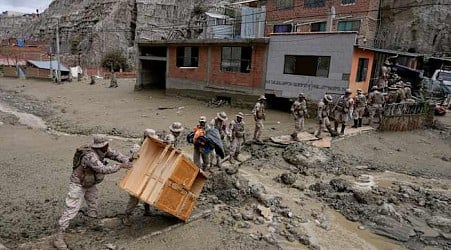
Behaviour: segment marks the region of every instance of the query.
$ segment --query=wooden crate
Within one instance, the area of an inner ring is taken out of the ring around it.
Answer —
[[[120,187],[146,203],[152,205],[185,221],[188,219],[203,188],[206,178],[205,173],[196,166],[191,160],[187,158],[178,150],[154,138],[147,138],[144,142],[133,165],[132,169],[128,170],[120,183]]]

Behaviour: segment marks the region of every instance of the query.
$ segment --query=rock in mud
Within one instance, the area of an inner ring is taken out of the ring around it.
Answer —
[[[408,242],[409,238],[416,235],[412,227],[411,227],[405,223],[401,223],[394,219],[383,215],[379,215],[374,218],[373,222],[377,224],[374,228],[375,233],[381,235],[397,240],[403,242]]]
[[[347,181],[343,179],[332,179],[329,183],[333,190],[337,192],[346,192],[352,190],[352,184]]]
[[[268,243],[272,245],[275,245],[277,243],[274,236],[272,234],[268,234],[264,236],[263,235],[263,240],[264,240]]]
[[[324,164],[330,161],[330,158],[321,149],[302,143],[295,143],[297,144],[292,144],[286,147],[282,154],[283,158],[288,162],[292,164],[297,166],[310,167],[314,167],[319,165]]]
[[[287,185],[291,185],[295,183],[297,179],[297,176],[295,174],[288,172],[287,173],[283,173],[280,177],[281,181],[285,184]]]
[[[242,228],[247,229],[251,228],[251,224],[248,222],[239,222],[237,225],[238,228]]]
[[[2,244],[0,242],[0,250],[8,250],[8,248],[7,248]]]
[[[204,189],[209,192],[215,195],[224,202],[229,205],[239,206],[251,197],[250,191],[249,184],[247,180],[238,175],[230,175],[223,171],[213,173],[206,183]]]
[[[440,216],[434,216],[427,221],[427,222],[431,227],[440,229],[441,230],[446,233],[451,233],[451,219]]]
[[[242,213],[242,216],[243,220],[247,221],[251,221],[254,220],[254,216],[255,217],[253,213],[250,211]]]

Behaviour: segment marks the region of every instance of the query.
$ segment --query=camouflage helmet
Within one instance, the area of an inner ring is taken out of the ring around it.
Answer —
[[[200,116],[199,121],[200,122],[207,122],[207,120],[205,116]]]
[[[333,100],[331,95],[325,95],[324,98],[325,101],[328,102],[332,102],[332,100]]]
[[[179,122],[175,122],[173,123],[169,126],[169,130],[172,132],[176,133],[178,132],[182,132],[184,129],[181,123]]]
[[[148,137],[157,138],[156,131],[153,129],[145,129],[143,135],[144,138]]]
[[[93,135],[93,143],[91,145],[92,148],[102,148],[109,144],[109,140],[110,141],[105,135],[98,134],[94,134],[96,135]]]
[[[241,112],[240,112],[235,116],[238,117],[239,117],[243,119],[244,118],[244,114]]]
[[[352,94],[351,88],[350,90],[349,88],[345,90],[345,94]]]
[[[259,99],[258,100],[258,101],[262,100],[266,100],[266,99],[265,95],[260,95]]]
[[[305,97],[304,93],[300,93],[298,96],[298,98],[305,98]]]
[[[223,121],[226,121],[228,118],[226,113],[224,112],[221,112],[217,113],[217,118]]]
[[[358,92],[359,94],[363,92],[364,91],[360,88],[358,88],[357,90],[357,94]]]

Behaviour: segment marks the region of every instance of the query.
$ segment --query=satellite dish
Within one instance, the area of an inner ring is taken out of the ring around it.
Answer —
[[[337,18],[336,17],[336,10],[334,6],[332,6],[330,10],[332,20],[333,19]]]

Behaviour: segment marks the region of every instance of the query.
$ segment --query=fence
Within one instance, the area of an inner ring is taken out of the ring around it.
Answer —
[[[414,103],[401,103],[389,104],[384,107],[382,118],[379,129],[383,131],[404,131],[418,129],[428,125],[431,125],[433,121],[434,109],[428,102],[418,102]]]

